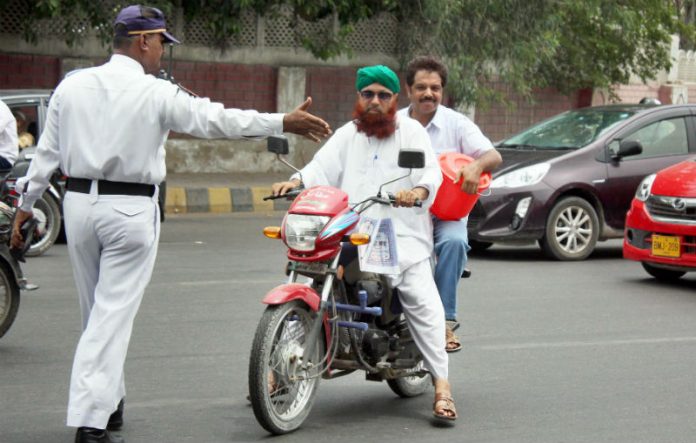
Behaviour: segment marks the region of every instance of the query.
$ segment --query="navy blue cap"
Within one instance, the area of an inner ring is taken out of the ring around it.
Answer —
[[[125,30],[119,31],[115,31],[125,37],[130,37],[142,34],[151,34],[160,33],[165,37],[165,42],[178,44],[181,42],[166,31],[166,21],[163,13],[159,9],[155,8],[138,5],[132,5],[121,9],[113,25],[121,24],[125,26]],[[147,11],[151,17],[143,17],[143,11]]]

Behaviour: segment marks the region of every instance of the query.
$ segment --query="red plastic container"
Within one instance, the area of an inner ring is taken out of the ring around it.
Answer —
[[[461,190],[461,181],[454,183],[457,173],[461,167],[473,161],[472,158],[466,155],[454,152],[442,153],[438,158],[439,163],[443,176],[443,180],[430,211],[441,220],[458,220],[466,216],[470,213],[479,197],[479,194],[488,189],[491,182],[491,174],[485,171],[481,176],[477,194],[467,194]]]

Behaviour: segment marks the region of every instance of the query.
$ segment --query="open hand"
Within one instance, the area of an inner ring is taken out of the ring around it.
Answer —
[[[332,133],[329,124],[322,119],[313,115],[307,111],[313,101],[309,96],[305,101],[291,112],[286,114],[283,119],[283,131],[297,134],[314,141],[319,142],[328,136]]]

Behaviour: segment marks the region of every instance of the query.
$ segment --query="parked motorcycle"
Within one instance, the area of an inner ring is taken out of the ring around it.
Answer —
[[[10,250],[8,246],[14,214],[14,210],[0,201],[0,339],[8,331],[17,316],[20,300],[20,289],[32,290],[37,289],[36,285],[29,284],[24,277],[18,259],[22,261],[24,255],[29,247],[29,242],[23,251]],[[36,220],[31,219],[22,228],[24,238],[31,241],[36,225]]]
[[[38,222],[36,234],[26,254],[31,257],[42,255],[55,243],[61,233],[62,227],[62,201],[65,190],[65,176],[57,169],[52,175],[49,181],[49,187],[36,202],[33,209],[34,215]],[[16,200],[14,193],[16,180],[26,174],[34,154],[35,148],[26,148],[20,152],[20,155],[10,171],[5,173],[0,186],[0,201],[13,206]]]
[[[358,260],[347,259],[358,245],[369,245],[370,235],[354,232],[361,219],[361,213],[373,205],[392,205],[395,201],[393,196],[380,191],[374,196],[351,206],[346,193],[334,187],[319,186],[302,190],[293,190],[280,197],[270,196],[265,199],[285,198],[294,199],[280,227],[266,227],[263,234],[269,238],[282,239],[288,248],[287,283],[274,288],[264,297],[263,302],[268,305],[257,327],[251,350],[249,369],[249,396],[257,421],[272,434],[288,433],[300,427],[311,410],[320,379],[332,379],[359,370],[365,371],[367,381],[385,381],[398,396],[411,397],[424,393],[430,382],[421,354],[413,340],[400,307],[397,290],[391,290],[382,276],[360,272]],[[408,169],[424,167],[424,154],[417,151],[400,151],[399,166]],[[285,138],[271,137],[268,142],[269,151],[275,153],[280,161],[297,170],[279,156],[288,154],[288,142]],[[308,277],[312,283],[297,283],[300,276]]]

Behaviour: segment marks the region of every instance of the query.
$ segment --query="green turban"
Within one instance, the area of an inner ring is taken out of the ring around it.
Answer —
[[[389,68],[383,65],[375,65],[357,69],[356,88],[359,91],[365,87],[373,83],[378,83],[387,88],[394,93],[398,93],[400,90],[400,82],[396,73]]]

